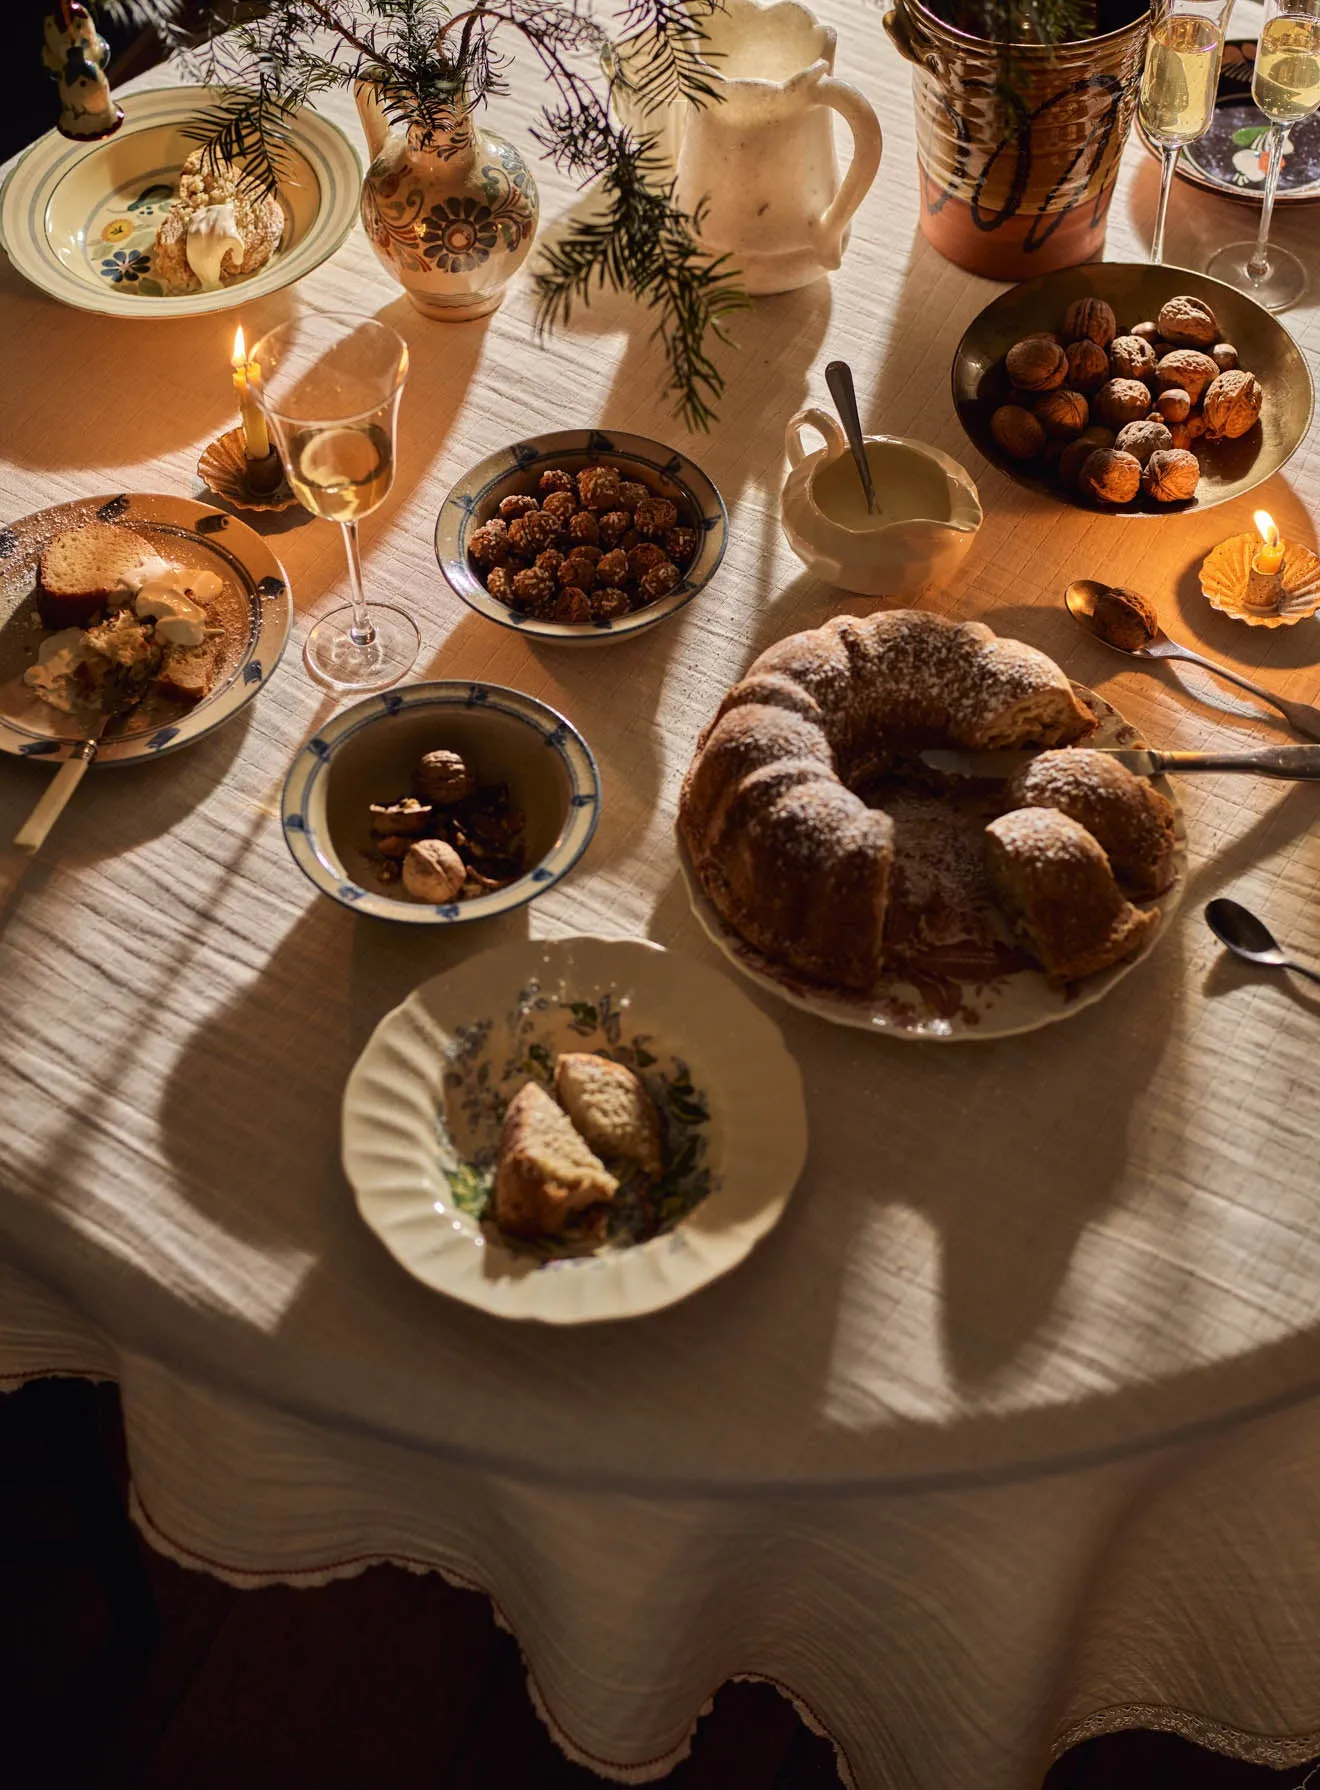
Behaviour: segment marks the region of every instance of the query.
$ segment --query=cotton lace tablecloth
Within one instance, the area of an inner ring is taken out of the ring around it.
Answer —
[[[485,1588],[520,1641],[546,1718],[567,1750],[623,1781],[658,1776],[681,1755],[702,1702],[736,1673],[780,1682],[832,1736],[856,1785],[1024,1787],[1078,1735],[1145,1722],[1280,1764],[1320,1749],[1319,1002],[1285,981],[1232,968],[1199,921],[1207,897],[1231,892],[1259,908],[1296,951],[1320,958],[1320,791],[1223,776],[1183,782],[1193,861],[1182,915],[1150,961],[1098,1006],[1036,1036],[977,1046],[911,1047],[836,1029],[768,1001],[804,1071],[812,1133],[809,1166],[781,1226],[732,1277],[664,1314],[604,1331],[504,1326],[415,1285],[360,1224],[336,1160],[339,1091],[371,1028],[414,984],[470,953],[525,934],[641,936],[712,959],[680,886],[671,835],[677,785],[700,725],[758,650],[849,605],[801,573],[778,531],[783,428],[837,354],[853,363],[869,424],[938,443],[980,478],[987,522],[956,580],[926,601],[1036,643],[1170,747],[1287,739],[1280,724],[1199,672],[1140,674],[1077,633],[1058,598],[1078,574],[1139,584],[1176,633],[1302,699],[1320,698],[1320,629],[1246,631],[1204,606],[1193,575],[1205,550],[1266,502],[1287,535],[1311,541],[1320,500],[1320,432],[1258,498],[1157,523],[1085,516],[1020,491],[978,460],[952,417],[947,380],[953,344],[995,289],[940,260],[919,238],[908,75],[864,0],[828,0],[843,76],[861,84],[883,116],[887,153],[839,274],[739,318],[719,427],[689,447],[722,488],[732,512],[731,554],[710,590],[661,631],[586,653],[541,649],[468,613],[436,573],[431,524],[448,484],[479,456],[538,429],[598,423],[676,441],[645,316],[609,300],[538,350],[524,283],[492,320],[452,327],[419,318],[379,267],[360,232],[298,289],[241,310],[250,337],[304,305],[378,312],[406,335],[413,356],[395,490],[363,530],[368,583],[414,611],[425,641],[417,675],[480,677],[528,690],[565,711],[593,745],[605,778],[602,827],[570,881],[507,921],[425,934],[359,919],[312,892],[284,850],[276,799],[289,758],[331,708],[292,653],[245,716],[176,758],[90,778],[36,862],[5,852],[0,954],[5,1016],[0,1371],[108,1373],[121,1381],[140,1522],[156,1545],[240,1583],[319,1581],[387,1556]],[[199,448],[230,422],[229,316],[153,325],[63,309],[0,270],[4,518],[93,492],[192,492]],[[297,516],[270,536],[293,581],[299,629],[345,594],[337,531]],[[1195,265],[1254,214],[1181,185],[1173,196],[1170,258]],[[1112,214],[1110,258],[1144,254],[1156,195],[1156,164],[1133,143]],[[0,834],[9,839],[45,773],[0,763]],[[521,66],[493,121],[525,139],[531,78]],[[1314,211],[1279,216],[1278,236],[1318,262]],[[1286,319],[1315,362],[1320,314],[1314,301]]]

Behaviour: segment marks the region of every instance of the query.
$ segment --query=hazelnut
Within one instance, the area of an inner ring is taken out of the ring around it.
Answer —
[[[404,891],[414,899],[435,904],[451,902],[462,890],[467,874],[466,868],[456,849],[446,841],[439,839],[427,839],[414,842],[403,861],[402,880]]]
[[[1206,424],[1203,416],[1194,410],[1188,417],[1183,426],[1191,440],[1196,440],[1204,436],[1206,432]]]
[[[1110,448],[1094,450],[1083,464],[1078,479],[1079,490],[1095,502],[1108,505],[1121,505],[1135,498],[1141,486],[1142,466],[1132,455]]]
[[[499,517],[507,523],[537,511],[538,505],[536,498],[528,494],[513,494],[504,498],[499,505]]]
[[[1065,351],[1067,371],[1066,376],[1067,387],[1091,396],[1109,377],[1109,362],[1105,350],[1087,336],[1068,345]]]
[[[1072,342],[1087,337],[1104,349],[1117,334],[1117,322],[1114,312],[1107,302],[1094,298],[1082,298],[1073,302],[1065,313],[1063,331],[1065,341]]]
[[[1173,423],[1167,425],[1170,435],[1173,447],[1182,450],[1190,450],[1193,438],[1190,433],[1186,423]]]
[[[1158,326],[1153,321],[1143,321],[1133,325],[1127,334],[1146,341],[1153,345],[1159,338]]]
[[[413,784],[418,796],[437,806],[450,806],[470,794],[475,786],[475,779],[460,755],[448,749],[435,749],[422,756],[414,773]]]
[[[615,586],[607,586],[592,593],[589,604],[591,619],[598,621],[612,620],[631,612],[631,602],[626,592]]]
[[[1108,353],[1112,377],[1142,381],[1155,370],[1156,355],[1150,343],[1131,334],[1115,337],[1109,346]]]
[[[1195,455],[1189,451],[1172,448],[1155,452],[1147,462],[1142,481],[1143,488],[1155,501],[1166,504],[1186,501],[1195,496],[1200,474],[1200,467]]]
[[[1196,405],[1209,385],[1218,375],[1219,369],[1209,356],[1194,349],[1179,347],[1164,355],[1157,364],[1155,374],[1157,389],[1162,391],[1175,387],[1186,391],[1192,404]]]
[[[1117,451],[1130,454],[1144,467],[1155,452],[1172,448],[1171,433],[1162,421],[1139,420],[1126,425],[1119,431],[1114,445]]]
[[[1096,598],[1091,617],[1093,626],[1102,639],[1121,650],[1136,651],[1147,645],[1160,631],[1156,613],[1148,601],[1137,592],[1121,587],[1103,587]]]
[[[1151,406],[1151,396],[1146,386],[1139,381],[1128,379],[1111,379],[1097,392],[1092,409],[1105,425],[1117,430],[1127,423],[1144,418]]]
[[[1161,337],[1176,347],[1207,349],[1216,342],[1220,333],[1218,321],[1211,307],[1201,300],[1190,296],[1175,296],[1165,303],[1158,314],[1157,325]]]
[[[995,410],[990,420],[990,431],[997,445],[1006,453],[1015,459],[1030,460],[1040,453],[1044,447],[1046,438],[1043,426],[1030,412],[1017,405],[1004,405]]]
[[[1232,344],[1220,342],[1214,345],[1210,350],[1210,357],[1214,360],[1222,372],[1236,369],[1239,361],[1238,351]]]
[[[1260,383],[1252,373],[1239,369],[1230,369],[1219,374],[1208,387],[1204,395],[1202,411],[1207,439],[1235,439],[1246,434],[1258,422],[1263,402],[1263,393]]]
[[[1033,414],[1048,436],[1056,440],[1065,441],[1081,433],[1089,421],[1089,408],[1086,398],[1079,393],[1061,388],[1039,397],[1033,406]]]
[[[393,836],[416,837],[424,831],[429,823],[432,811],[431,804],[407,796],[400,801],[388,804],[371,804],[369,811],[371,831],[374,836],[380,838]]]
[[[1167,424],[1186,422],[1191,410],[1191,402],[1189,394],[1183,389],[1176,387],[1168,387],[1159,394],[1155,402],[1155,413]]]
[[[1010,381],[1017,389],[1028,391],[1044,391],[1061,387],[1067,374],[1067,360],[1064,350],[1052,337],[1037,335],[1022,340],[1008,350],[1005,364]]]

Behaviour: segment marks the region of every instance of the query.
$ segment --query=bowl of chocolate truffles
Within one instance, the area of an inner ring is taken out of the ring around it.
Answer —
[[[447,582],[470,607],[494,622],[540,639],[569,645],[617,641],[659,625],[703,590],[724,557],[728,517],[718,490],[693,462],[656,441],[623,433],[579,430],[540,435],[501,449],[474,467],[449,493],[437,517],[434,549]]]
[[[496,917],[537,898],[566,876],[590,844],[598,817],[601,790],[594,760],[584,740],[561,714],[527,694],[492,684],[445,679],[375,694],[336,715],[298,752],[282,793],[282,825],[294,861],[319,890],[353,911],[403,923],[437,925]]]
[[[1071,505],[1108,514],[1155,515],[1213,505],[1244,495],[1278,471],[1305,438],[1313,407],[1313,388],[1305,357],[1279,321],[1239,291],[1186,269],[1141,264],[1099,263],[1068,269],[1017,286],[988,305],[967,329],[953,361],[953,395],[963,427],[984,456],[1018,483]]]

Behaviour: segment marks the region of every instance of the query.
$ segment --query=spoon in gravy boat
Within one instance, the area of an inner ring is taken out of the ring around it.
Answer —
[[[828,364],[825,375],[827,387],[838,411],[866,498],[868,514],[873,514],[878,506],[866,447],[862,431],[851,369],[845,361],[835,360]]]
[[[1114,650],[1135,658],[1181,660],[1194,664],[1239,687],[1276,709],[1295,731],[1311,739],[1320,740],[1320,708],[1280,697],[1231,668],[1171,640],[1155,620],[1149,604],[1140,599],[1140,618],[1135,626],[1140,630],[1143,622],[1145,638],[1138,644],[1121,643],[1102,630],[1096,618],[1096,606],[1102,594],[1115,588],[1094,580],[1078,580],[1068,585],[1064,602],[1075,620],[1096,638]]]

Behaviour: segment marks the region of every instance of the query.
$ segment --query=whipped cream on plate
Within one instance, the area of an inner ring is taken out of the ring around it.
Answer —
[[[213,571],[181,568],[157,556],[146,556],[124,575],[121,605],[131,603],[138,618],[155,622],[155,637],[161,644],[188,647],[200,645],[207,636],[208,623],[203,604],[216,598],[223,588],[223,580]]]
[[[238,230],[234,204],[230,201],[205,206],[196,212],[189,223],[185,243],[185,253],[188,264],[204,290],[218,290],[222,284],[221,269],[225,256],[232,251],[238,264],[242,262],[245,252],[245,244]]]

